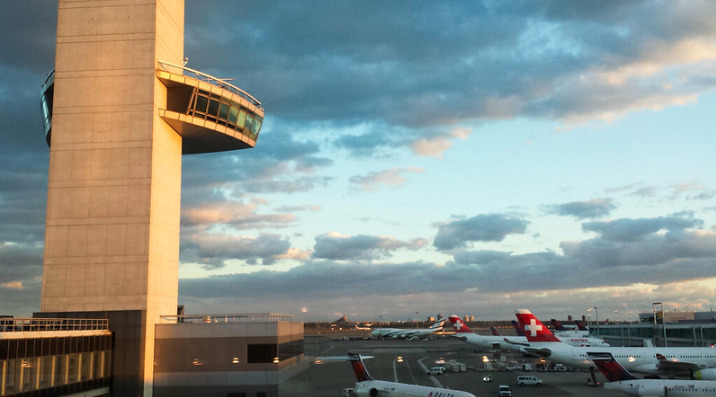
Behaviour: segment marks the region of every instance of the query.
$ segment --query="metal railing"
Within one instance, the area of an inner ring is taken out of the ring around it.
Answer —
[[[83,319],[61,318],[0,318],[0,333],[21,332],[37,332],[60,331],[73,331],[96,330],[108,330],[109,323],[108,319]]]
[[[168,315],[160,316],[162,322],[175,323],[204,323],[208,324],[213,323],[227,323],[250,322],[290,322],[294,319],[293,315],[270,313],[250,313],[246,314],[208,314],[186,315]]]
[[[221,79],[196,70],[186,67],[162,61],[158,61],[163,70],[169,71],[169,68],[173,68],[183,70],[182,75],[187,75],[183,72],[187,72],[191,75],[188,77],[193,77],[197,79],[206,81],[218,87],[232,92],[240,96],[249,101],[257,107],[262,108],[261,102],[245,91],[227,82],[226,79]]]

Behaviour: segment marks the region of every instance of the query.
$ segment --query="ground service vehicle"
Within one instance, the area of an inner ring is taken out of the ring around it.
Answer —
[[[520,386],[541,386],[543,381],[539,378],[535,376],[529,375],[522,375],[517,377],[517,384]]]

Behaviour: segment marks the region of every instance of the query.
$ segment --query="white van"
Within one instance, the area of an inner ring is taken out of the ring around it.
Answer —
[[[522,375],[517,377],[517,384],[520,386],[541,386],[543,381],[539,378],[535,376],[527,375]]]

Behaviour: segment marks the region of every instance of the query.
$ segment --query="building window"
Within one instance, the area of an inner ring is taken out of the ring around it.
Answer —
[[[247,347],[247,361],[249,364],[256,363],[272,363],[275,357],[277,357],[277,344],[249,344]]]

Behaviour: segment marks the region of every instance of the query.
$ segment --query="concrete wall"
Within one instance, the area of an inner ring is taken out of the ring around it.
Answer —
[[[184,0],[59,0],[52,136],[50,158],[42,300],[42,312],[95,311],[142,311],[138,332],[143,339],[136,366],[143,375],[144,394],[151,394],[154,326],[161,314],[175,314],[177,304],[182,140],[180,136],[158,117],[158,108],[166,106],[166,89],[155,77],[158,59],[179,64],[183,61]]]

